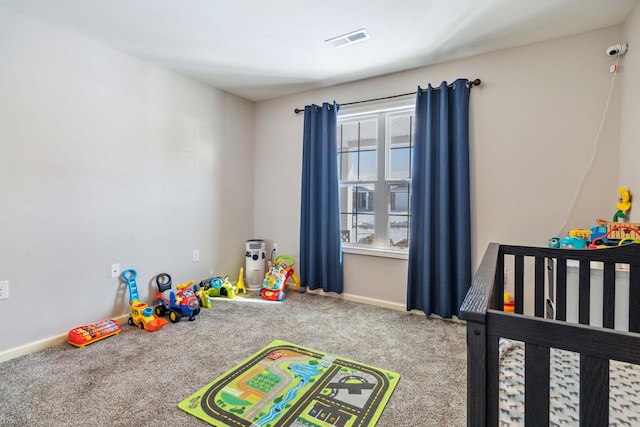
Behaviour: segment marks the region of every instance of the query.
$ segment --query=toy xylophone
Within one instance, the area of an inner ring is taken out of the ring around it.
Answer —
[[[94,342],[108,337],[117,334],[121,331],[121,327],[117,321],[112,319],[107,319],[93,324],[77,327],[68,332],[68,342],[73,345],[82,348],[86,345],[90,344]]]

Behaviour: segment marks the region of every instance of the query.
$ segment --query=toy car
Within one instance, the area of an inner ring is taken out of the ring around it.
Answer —
[[[640,237],[640,232],[637,228],[626,225],[620,225],[618,226],[611,226],[605,234],[593,239],[590,246],[591,249],[595,249],[608,246],[619,246],[625,244],[636,243],[640,243],[639,235]],[[610,224],[616,224],[615,222]]]
[[[181,318],[186,317],[191,321],[195,320],[195,316],[199,314],[200,310],[199,295],[199,289],[198,285],[194,285],[194,280],[188,283],[176,285],[176,291],[171,290],[171,278],[167,273],[162,273],[156,277],[156,282],[158,286],[159,292],[154,298],[159,300],[160,304],[155,309],[155,315],[162,316],[169,313],[169,319],[174,323],[179,322]],[[165,278],[168,281],[164,282]]]
[[[154,331],[160,329],[168,323],[165,319],[160,318],[154,313],[154,309],[146,304],[139,302],[132,303],[132,305],[128,320],[128,325],[135,325],[139,328],[149,331]]]
[[[154,310],[146,304],[139,301],[139,296],[136,278],[137,276],[137,271],[133,269],[128,269],[123,271],[121,276],[128,286],[131,309],[128,319],[128,324],[138,326],[138,328],[146,330],[150,332],[160,329],[167,324],[167,321],[159,318],[154,314]]]

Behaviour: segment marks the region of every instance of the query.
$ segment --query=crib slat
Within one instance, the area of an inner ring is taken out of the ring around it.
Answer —
[[[580,426],[584,427],[608,426],[609,420],[609,360],[588,356],[581,354],[580,359]]]
[[[606,328],[613,329],[615,321],[615,263],[611,262],[604,262],[603,289],[603,327]]]
[[[492,302],[491,307],[502,311],[503,309],[504,300],[503,296],[504,292],[504,285],[505,281],[504,272],[504,253],[501,251],[499,251],[496,262],[495,273],[494,287],[494,291],[492,294]]]
[[[556,296],[555,300],[556,316],[556,320],[566,321],[566,312],[567,290],[567,263],[566,259],[557,259],[556,270]]]
[[[580,261],[579,264],[579,323],[588,325],[590,321],[590,261]]]
[[[514,309],[515,313],[523,314],[524,302],[524,257],[520,255],[516,255],[514,262],[514,281],[515,293],[514,298],[515,304]]]
[[[536,255],[535,260],[535,271],[534,275],[535,285],[535,317],[545,317],[545,300],[544,295],[545,291],[544,286],[545,273],[544,264],[544,258]]]
[[[487,394],[486,398],[488,404],[486,413],[487,415],[487,426],[494,426],[498,425],[499,413],[499,341],[499,337],[487,337],[487,360],[489,368],[486,370],[487,390]]]
[[[474,399],[467,399],[467,412],[468,420],[467,425],[470,427],[486,427],[485,416],[487,407],[486,390],[486,367],[492,365],[487,365],[486,360],[487,341],[485,324],[471,321],[467,321],[467,392]]]
[[[548,347],[526,343],[525,348],[525,426],[549,426],[549,389],[550,367],[550,351]]]
[[[631,264],[630,266],[629,279],[629,332],[640,332],[640,266]]]

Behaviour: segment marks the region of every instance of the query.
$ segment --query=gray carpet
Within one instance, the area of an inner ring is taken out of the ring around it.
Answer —
[[[275,339],[279,339],[400,373],[401,379],[378,423],[379,427],[422,426],[464,426],[466,422],[466,361],[465,328],[462,324],[326,297],[289,291],[284,303],[266,302],[254,299],[214,300],[212,309],[204,309],[194,322],[185,320],[151,333],[123,324],[121,333],[80,349],[65,343],[0,364],[0,426],[203,426],[207,424],[177,408],[178,403]]]

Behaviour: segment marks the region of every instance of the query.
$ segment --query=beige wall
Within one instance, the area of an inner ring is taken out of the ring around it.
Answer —
[[[619,185],[628,187],[635,197],[635,208],[632,204],[629,217],[632,222],[640,222],[640,161],[640,81],[638,77],[640,73],[640,4],[634,10],[627,20],[624,26],[624,35],[621,40],[629,44],[629,50],[621,59],[620,63],[622,86],[622,108],[620,138],[620,172]],[[615,202],[616,193],[610,199]]]
[[[128,294],[120,280],[109,278],[110,263],[137,269],[141,301],[150,302],[157,288],[149,282],[157,273],[168,272],[177,284],[207,278],[212,272],[237,276],[239,267],[244,264],[244,241],[253,235],[253,103],[212,88],[96,44],[74,34],[47,26],[0,7],[0,173],[0,280],[10,281],[10,299],[0,301],[0,352],[64,333],[72,328],[128,312]],[[200,249],[200,262],[192,263],[192,249]]]
[[[594,164],[587,174],[573,210],[564,226],[571,204],[589,164],[608,94],[612,76],[609,72],[611,61],[604,53],[606,47],[617,42],[622,36],[622,26],[602,30],[362,81],[260,102],[255,106],[256,204],[255,227],[256,235],[279,243],[281,253],[299,256],[299,212],[303,116],[294,114],[293,109],[308,104],[335,100],[339,103],[410,92],[418,86],[464,77],[482,79],[482,86],[473,90],[471,96],[471,138],[472,246],[475,266],[490,241],[516,244],[545,245],[548,238],[572,228],[592,226],[595,218],[612,214],[608,200],[615,196],[618,178],[619,152],[620,83],[615,86],[608,115],[602,130]],[[406,261],[345,254],[345,294],[377,299],[400,305],[406,302]],[[287,195],[286,203],[273,203],[277,190]]]
[[[72,327],[126,313],[128,297],[121,283],[107,274],[111,262],[138,269],[141,298],[148,302],[155,289],[150,281],[156,273],[169,272],[176,282],[201,279],[213,273],[235,276],[243,261],[244,240],[252,237],[279,242],[281,253],[299,257],[299,212],[303,116],[293,114],[293,108],[324,101],[346,102],[414,91],[417,86],[463,77],[483,79],[483,84],[471,94],[472,246],[476,265],[489,241],[538,245],[567,228],[590,226],[594,218],[611,215],[618,184],[640,188],[640,175],[632,159],[637,158],[638,112],[636,68],[640,69],[640,55],[633,50],[640,33],[640,13],[637,7],[624,28],[624,38],[631,46],[622,62],[594,164],[588,172],[567,227],[563,227],[572,200],[589,163],[612,78],[604,48],[623,39],[623,26],[266,101],[255,104],[119,53],[62,30],[55,29],[0,7],[0,115],[3,119],[0,128],[0,280],[10,280],[10,300],[0,300],[0,352],[63,333]],[[377,300],[402,308],[406,299],[406,260],[345,254],[345,294]],[[201,263],[191,263],[191,249],[200,249]]]

